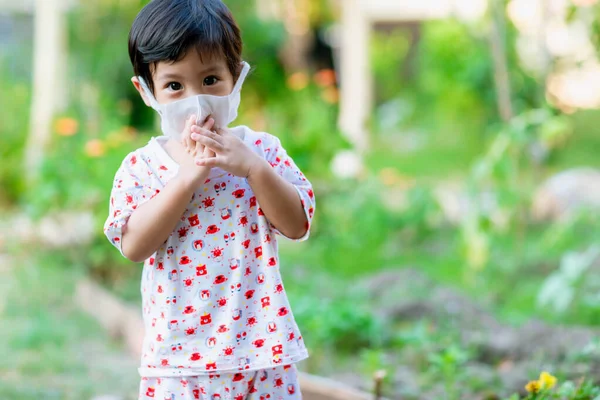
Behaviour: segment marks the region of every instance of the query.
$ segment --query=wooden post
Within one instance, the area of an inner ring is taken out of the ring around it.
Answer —
[[[361,6],[358,0],[343,0],[342,4],[340,81],[341,95],[339,122],[340,128],[357,150],[362,151],[368,147],[368,141],[366,123],[372,107],[372,92],[369,49],[370,33],[371,28],[369,19],[361,10]]]
[[[63,0],[36,0],[34,10],[34,29],[33,84],[30,120],[30,130],[25,153],[25,170],[28,181],[32,182],[38,174],[40,163],[43,159],[45,150],[50,142],[52,130],[51,124],[56,112],[64,109],[66,102],[65,78],[67,65],[66,60],[66,24],[63,18],[65,5]]]
[[[511,96],[510,80],[506,55],[505,42],[505,9],[503,0],[491,0],[491,7],[490,11],[491,19],[491,29],[490,36],[491,48],[494,66],[494,76],[497,95],[497,99],[500,116],[504,122],[510,121],[514,117]]]

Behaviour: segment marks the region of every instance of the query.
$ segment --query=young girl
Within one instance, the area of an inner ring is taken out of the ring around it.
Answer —
[[[141,289],[146,333],[139,372],[142,377],[139,399],[301,399],[295,363],[309,357],[291,310],[280,275],[277,242],[277,234],[296,240],[307,239],[315,204],[311,185],[273,135],[255,132],[244,126],[227,128],[237,115],[241,87],[249,68],[241,59],[242,46],[239,29],[230,12],[220,0],[152,0],[139,14],[133,24],[129,40],[129,51],[135,74],[132,81],[145,103],[160,112],[164,135],[153,139],[145,146],[128,155],[116,174],[110,202],[110,213],[104,228],[106,236],[125,257],[136,262],[144,261]]]

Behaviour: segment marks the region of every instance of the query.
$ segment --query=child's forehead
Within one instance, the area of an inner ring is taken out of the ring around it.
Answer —
[[[151,67],[151,71],[154,77],[160,78],[166,75],[171,75],[175,74],[184,76],[201,74],[211,72],[216,72],[228,67],[225,57],[220,54],[208,53],[203,53],[193,48],[188,51],[180,58],[174,61],[166,60],[154,63]]]

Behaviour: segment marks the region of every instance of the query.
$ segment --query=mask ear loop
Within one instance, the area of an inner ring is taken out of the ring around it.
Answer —
[[[242,70],[234,87],[232,93],[236,93],[240,91],[243,84],[249,72],[250,68],[249,64],[246,62],[242,62]]]
[[[150,90],[147,84],[144,79],[140,76],[138,76],[138,79],[142,88],[150,103],[151,107],[161,114],[161,109],[160,105]]]

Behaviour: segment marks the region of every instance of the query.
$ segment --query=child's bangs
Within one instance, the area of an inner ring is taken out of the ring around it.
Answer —
[[[194,23],[190,26],[187,34],[186,47],[184,50],[184,54],[180,55],[180,59],[190,50],[193,48],[197,51],[202,63],[207,63],[224,56],[223,52],[224,34],[222,24],[210,14]]]
[[[218,42],[211,40],[213,38],[199,37],[195,43],[191,44],[186,52],[195,49],[200,57],[200,61],[204,64],[212,62],[224,57],[223,50],[220,41]]]

